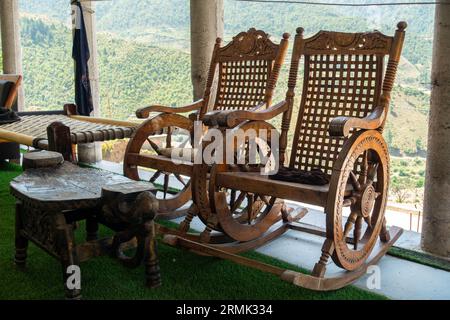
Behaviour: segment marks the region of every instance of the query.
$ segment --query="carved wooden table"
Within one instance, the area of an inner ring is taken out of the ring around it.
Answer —
[[[28,242],[30,240],[45,251],[60,260],[63,270],[63,277],[67,299],[78,299],[82,296],[77,286],[68,285],[72,273],[68,271],[87,259],[103,254],[108,254],[117,258],[127,267],[136,267],[144,261],[147,287],[155,287],[161,284],[158,261],[154,237],[155,231],[153,220],[158,202],[151,192],[155,189],[151,183],[134,181],[120,175],[89,168],[82,168],[67,162],[49,167],[52,161],[44,161],[46,167],[28,169],[10,183],[11,192],[17,199],[16,210],[15,263],[19,266],[25,266]],[[86,220],[87,242],[76,245],[74,238],[74,230],[80,220]],[[97,232],[99,222],[117,232],[112,238],[97,239]],[[52,157],[56,154],[43,151],[44,156],[29,156],[41,160],[47,156]],[[136,245],[134,256],[127,256],[124,251]],[[40,166],[35,163],[32,167]],[[31,159],[28,164],[36,159]]]

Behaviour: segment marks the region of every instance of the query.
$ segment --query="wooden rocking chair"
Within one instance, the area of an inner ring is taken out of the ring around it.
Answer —
[[[166,235],[165,241],[173,245],[179,245],[201,253],[224,258],[274,274],[297,285],[316,290],[335,290],[352,282],[365,273],[368,266],[377,262],[401,235],[402,229],[396,227],[386,228],[385,212],[389,178],[389,152],[381,133],[387,117],[391,93],[404,41],[406,22],[400,22],[393,38],[376,31],[368,33],[345,33],[322,31],[304,40],[302,27],[297,30],[292,57],[286,100],[261,113],[251,112],[218,112],[206,115],[204,121],[207,125],[215,123],[224,129],[239,121],[233,130],[262,129],[273,129],[266,121],[283,112],[279,147],[280,165],[284,164],[287,137],[294,101],[294,95],[300,59],[304,58],[303,89],[289,164],[290,170],[320,170],[331,179],[328,185],[313,185],[275,180],[256,172],[237,172],[232,165],[216,164],[210,170],[206,164],[197,165],[193,178],[193,197],[202,219],[207,225],[198,242],[194,236]],[[235,254],[262,245],[288,231],[296,230],[325,237],[321,255],[311,274],[307,275],[261,263]],[[298,222],[308,211],[304,209],[292,214],[283,202],[275,199],[287,199],[323,207],[326,215],[326,230]],[[330,257],[336,265],[345,270],[336,277],[325,277],[326,266]],[[237,199],[229,190],[239,190],[242,195]],[[385,56],[389,61],[383,78]],[[240,206],[246,207],[240,213],[234,211]],[[344,215],[344,209],[349,211],[348,216]]]
[[[8,109],[14,109],[17,99],[18,91],[22,81],[22,75],[6,74],[2,74],[0,77],[0,81],[3,81],[11,83],[10,89],[7,95],[5,95],[4,99],[1,103],[0,107],[4,107]],[[9,142],[5,140],[0,139],[0,160],[4,160],[8,159],[12,161],[18,162],[20,160],[20,156],[19,145],[15,143]]]
[[[4,74],[0,75],[0,80],[5,81],[11,82],[12,84],[11,89],[10,89],[6,99],[5,98],[4,105],[1,106],[9,109],[13,108],[13,106],[16,100],[18,92],[18,90],[20,86],[22,81],[22,76],[20,75],[8,74]]]
[[[154,182],[163,174],[163,195],[159,202],[159,216],[169,219],[184,215],[189,210],[195,210],[195,208],[181,208],[192,199],[191,184],[187,179],[192,175],[193,164],[188,160],[181,163],[175,163],[171,157],[173,146],[180,150],[190,147],[186,144],[192,140],[194,120],[202,120],[205,113],[210,110],[263,110],[270,105],[281,67],[284,61],[288,44],[289,33],[284,34],[280,44],[273,43],[265,32],[251,28],[246,32],[242,32],[237,35],[226,46],[221,46],[222,39],[217,38],[214,48],[205,91],[203,99],[197,101],[189,105],[178,108],[154,105],[137,110],[136,114],[138,118],[148,118],[151,112],[160,112],[141,124],[137,129],[128,143],[124,159],[124,173],[127,177],[137,180],[141,179],[138,168],[150,168],[157,171],[150,177],[150,182]],[[173,188],[169,191],[169,180],[170,176],[178,180],[182,186],[180,192]],[[174,140],[184,136],[184,141],[178,145],[174,146]],[[157,154],[152,154],[147,151],[151,147]],[[181,114],[191,113],[188,117]],[[217,85],[213,84],[217,77]],[[158,146],[157,139],[161,140]],[[171,197],[166,196],[171,193]]]

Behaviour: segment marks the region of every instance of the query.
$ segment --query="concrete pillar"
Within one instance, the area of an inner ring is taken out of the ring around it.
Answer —
[[[18,4],[18,0],[1,0],[0,3],[1,37],[2,45],[3,69],[3,73],[8,74],[18,74],[23,75],[22,68],[22,54],[20,40],[19,8]],[[18,111],[24,111],[24,99],[23,82],[19,89],[18,96]]]
[[[223,20],[224,12],[223,0],[190,0],[191,29],[191,75],[192,79],[194,100],[197,100],[203,97],[210,62],[215,41],[217,37],[223,37],[224,19]]]
[[[91,83],[91,91],[94,111],[90,115],[98,118],[101,114],[100,109],[99,76],[98,59],[95,10],[95,1],[81,1],[83,9],[84,19],[90,54],[90,58],[88,62],[90,85]],[[79,144],[77,154],[79,162],[92,163],[97,162],[102,160],[101,142],[90,144]],[[73,15],[76,11],[72,11]],[[73,21],[73,27],[74,25],[74,19]]]
[[[88,62],[90,83],[91,85],[92,97],[94,110],[91,116],[99,117],[101,113],[100,110],[99,78],[98,58],[97,41],[96,27],[95,8],[95,1],[83,1],[81,5],[85,8],[84,12],[84,17],[89,46],[90,54],[90,58]]]
[[[435,19],[431,82],[432,80],[431,101],[429,120],[428,145],[427,155],[423,226],[422,231],[422,248],[426,251],[445,257],[450,257],[450,61],[449,57],[450,47],[450,5],[438,5],[435,10]],[[450,0],[443,1],[450,4]]]

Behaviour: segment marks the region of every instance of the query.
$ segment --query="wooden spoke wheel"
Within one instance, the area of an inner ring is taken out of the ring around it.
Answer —
[[[245,191],[225,188],[217,184],[216,175],[226,171],[242,172],[249,171],[261,170],[264,164],[264,159],[255,159],[261,163],[249,164],[248,150],[248,138],[243,146],[239,146],[235,143],[232,150],[236,162],[240,151],[245,163],[240,165],[232,164],[219,164],[213,165],[210,171],[210,175],[209,188],[206,184],[206,180],[208,169],[208,165],[197,165],[195,169],[196,178],[194,184],[194,197],[199,209],[199,218],[212,229],[218,231],[222,232],[231,238],[237,241],[248,241],[256,239],[262,235],[275,223],[281,219],[281,211],[282,203],[276,201],[276,198],[261,194],[257,194]],[[250,129],[255,130],[259,139],[258,146],[263,145],[267,151],[263,153],[267,158],[271,155],[271,150],[266,147],[270,146],[270,130],[275,128],[271,125],[261,121],[255,121],[246,123],[238,128],[246,132]],[[259,134],[259,129],[269,130],[269,134],[266,136]],[[218,222],[214,224],[208,223],[212,220]],[[207,194],[212,195],[209,200]],[[210,219],[211,215],[215,215],[213,219]]]
[[[157,185],[160,185],[156,194],[159,201],[159,213],[173,216],[182,215],[182,212],[174,213],[192,198],[190,177],[184,172],[185,170],[177,171],[178,168],[182,167],[171,161],[170,155],[167,155],[167,150],[173,147],[178,148],[184,148],[190,144],[190,134],[193,125],[190,120],[182,116],[175,114],[166,114],[162,113],[142,123],[131,137],[127,146],[124,158],[124,174],[129,178],[136,180],[145,180],[140,175],[139,168],[149,171],[150,175],[150,179],[145,179]],[[170,181],[177,181],[179,185],[178,187],[169,184]]]
[[[333,168],[334,174],[331,181],[327,209],[327,237],[334,241],[334,250],[332,256],[333,261],[339,266],[350,271],[359,268],[368,258],[384,226],[384,216],[387,197],[389,174],[389,155],[387,146],[380,132],[373,130],[354,133],[345,144],[340,154],[345,156],[338,158]],[[352,191],[348,196],[348,186],[352,185]]]

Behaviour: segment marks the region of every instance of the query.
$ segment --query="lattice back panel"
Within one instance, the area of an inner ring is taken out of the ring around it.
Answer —
[[[305,56],[304,88],[298,122],[294,139],[290,166],[302,170],[310,170],[318,167],[331,176],[333,165],[346,138],[334,137],[329,137],[328,128],[331,119],[340,116],[364,117],[374,109],[380,97],[384,54],[313,54]]]
[[[270,75],[274,60],[255,59],[249,60],[226,61],[219,63],[219,80],[216,100],[214,106],[214,110],[232,110],[253,108],[260,103],[265,101],[265,96]]]

